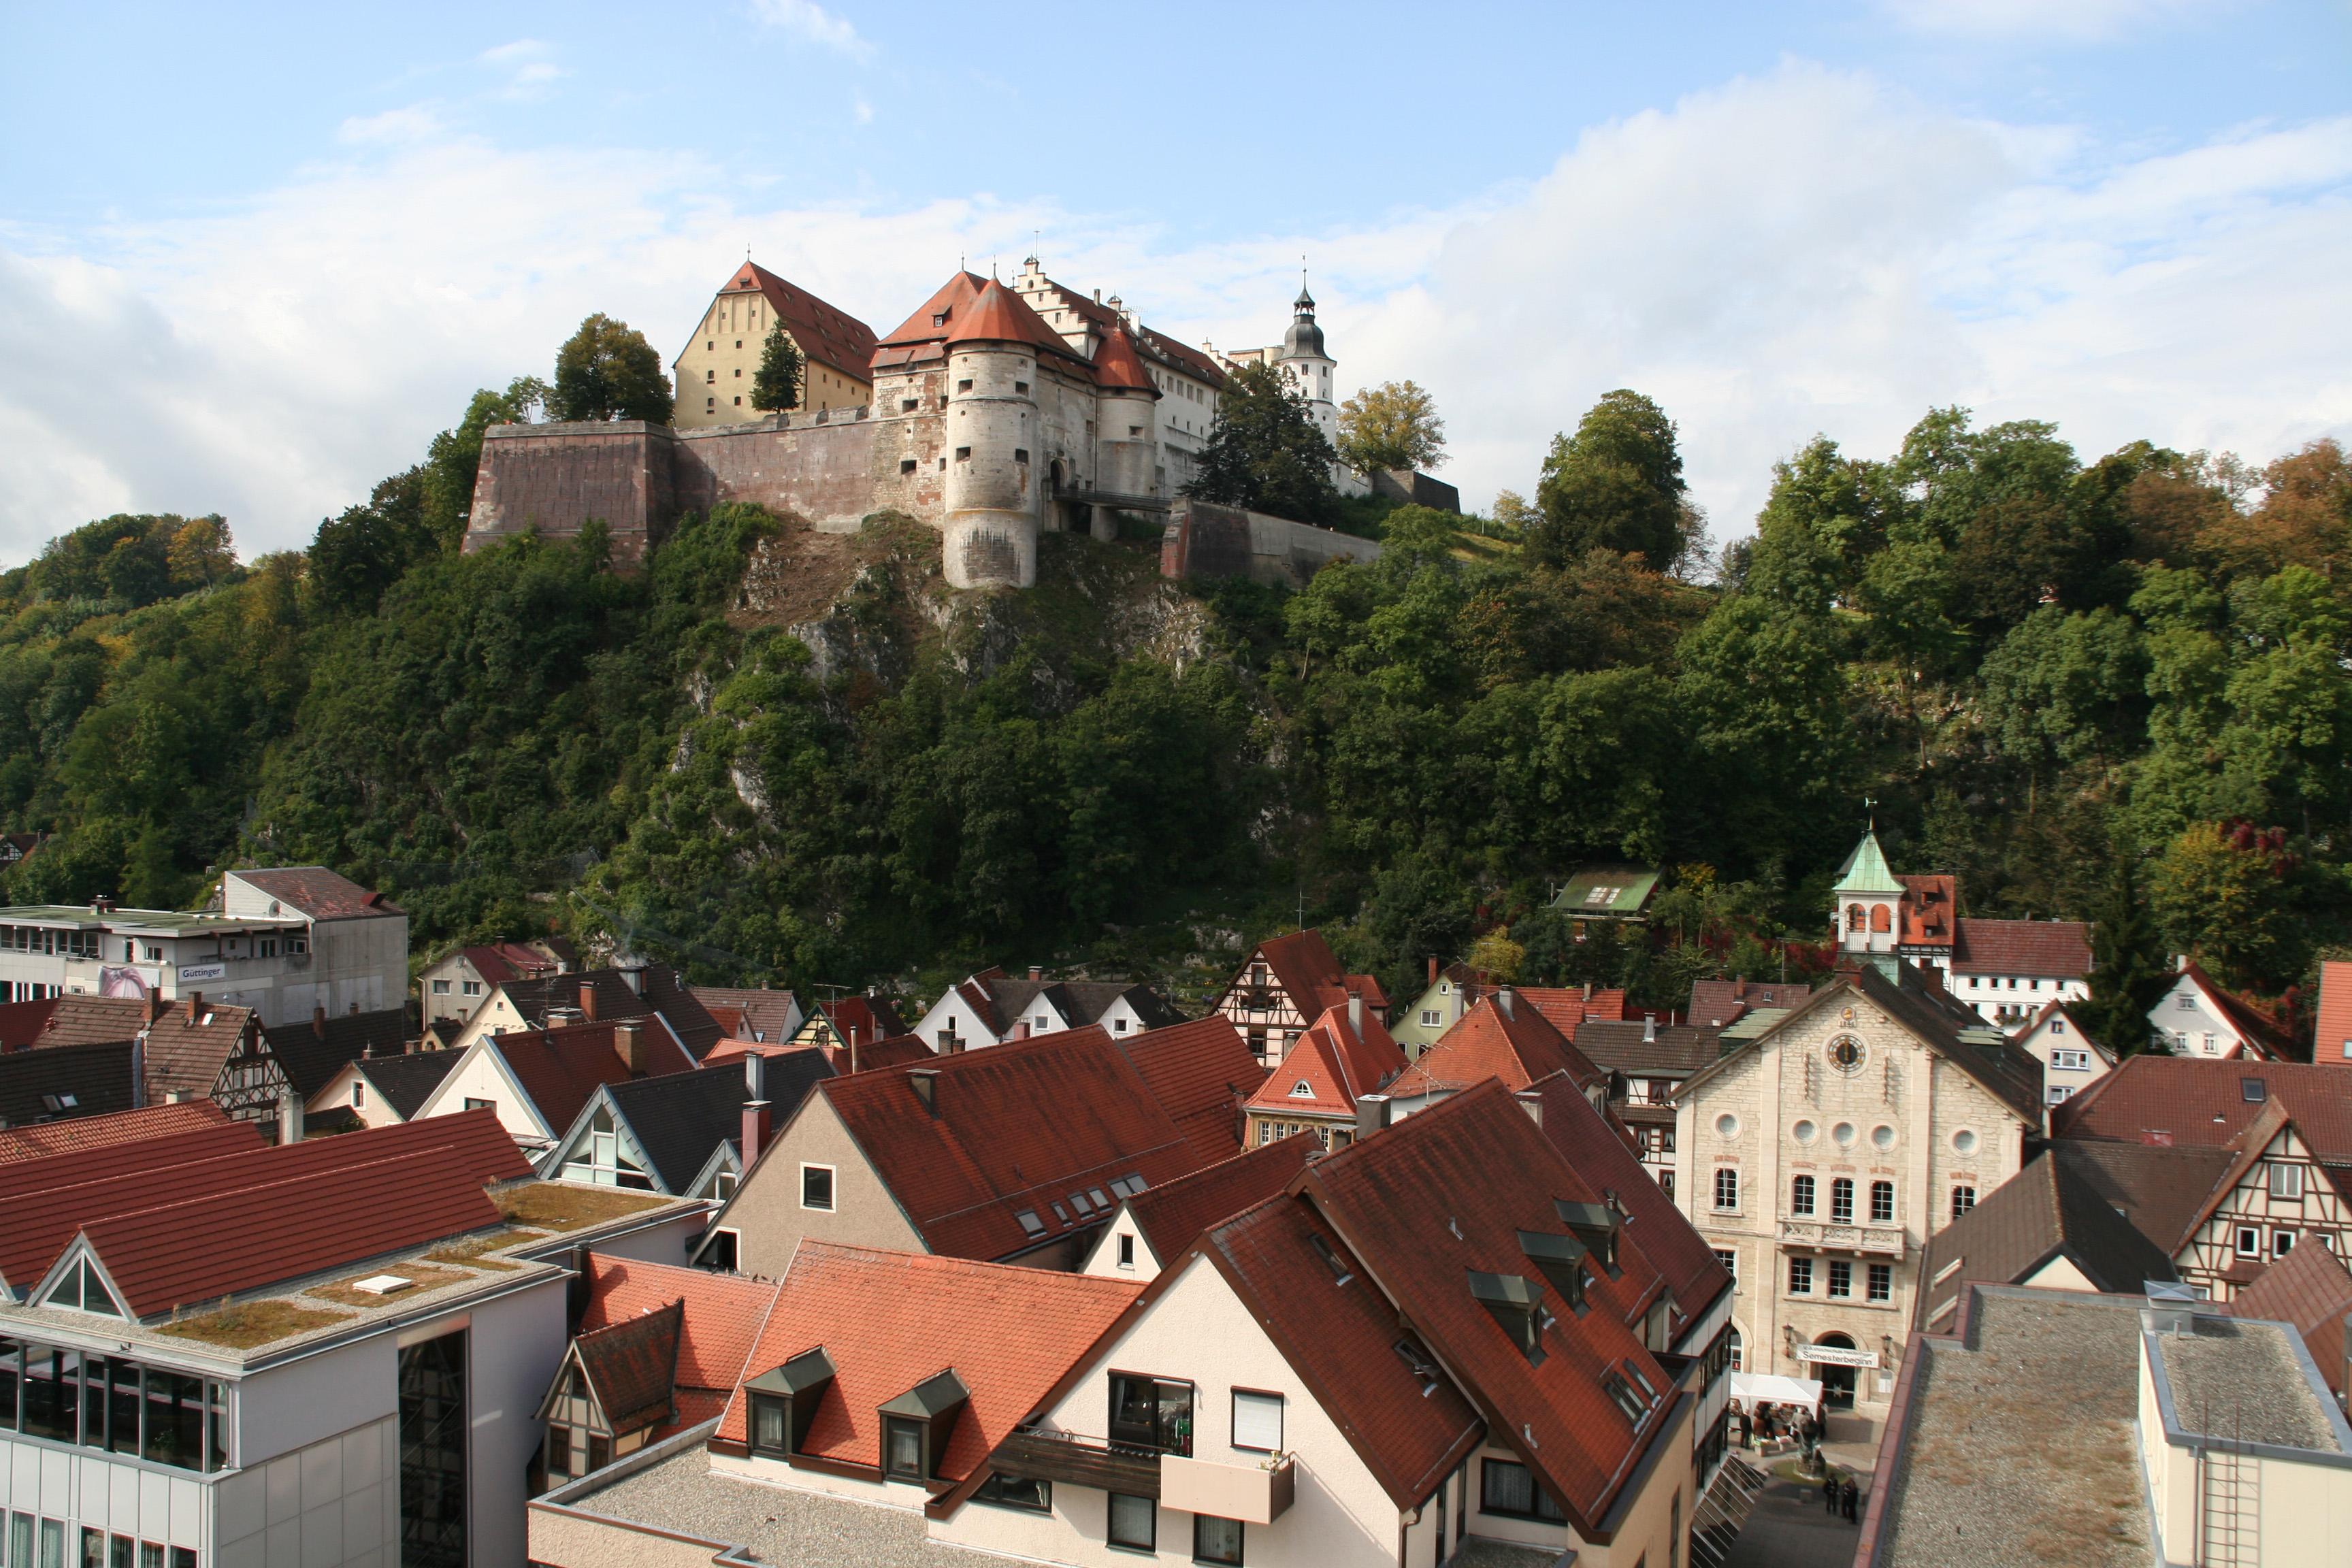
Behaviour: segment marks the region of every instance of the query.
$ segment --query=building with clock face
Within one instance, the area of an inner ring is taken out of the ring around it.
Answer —
[[[1684,1081],[1676,1099],[1677,1201],[1736,1277],[1734,1324],[1743,1370],[1821,1379],[1831,1405],[1882,1415],[1895,1385],[1927,1240],[2021,1169],[2025,1138],[2040,1134],[2043,1064],[1946,989],[1941,976],[1908,963],[1864,964],[1818,991],[1769,1029]]]

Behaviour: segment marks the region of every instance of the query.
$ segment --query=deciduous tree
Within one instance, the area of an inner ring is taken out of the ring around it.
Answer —
[[[1545,463],[1535,500],[1540,518],[1526,535],[1532,558],[1554,566],[1582,559],[1593,549],[1642,553],[1655,571],[1669,571],[1685,551],[1684,505],[1685,489],[1675,426],[1651,399],[1631,390],[1606,394],[1584,417],[1574,436],[1557,436]]]
[[[1446,461],[1444,426],[1431,395],[1411,380],[1382,384],[1345,400],[1341,407],[1339,454],[1342,460],[1363,474],[1386,469],[1431,469]]]
[[[640,420],[666,425],[673,415],[673,393],[659,355],[640,332],[625,323],[600,313],[590,316],[559,351],[550,405],[551,416],[560,421]]]

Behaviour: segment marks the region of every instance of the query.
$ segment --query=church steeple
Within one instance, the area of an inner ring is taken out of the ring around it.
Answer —
[[[1893,979],[1901,936],[1901,906],[1906,886],[1892,869],[1876,836],[1874,814],[1862,838],[1843,867],[1832,892],[1832,934],[1843,955],[1867,956]]]

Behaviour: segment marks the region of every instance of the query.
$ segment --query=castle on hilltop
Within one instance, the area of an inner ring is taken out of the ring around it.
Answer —
[[[1114,539],[1122,514],[1167,526],[1178,571],[1269,570],[1300,577],[1330,558],[1378,554],[1372,542],[1281,520],[1235,512],[1193,526],[1196,506],[1178,495],[1194,475],[1231,371],[1245,361],[1273,363],[1303,388],[1316,419],[1337,438],[1331,360],[1303,287],[1283,345],[1227,357],[1190,346],[1144,326],[1116,295],[1107,301],[1053,282],[1033,255],[1011,285],[960,269],[896,330],[878,338],[852,318],[748,260],[730,279],[674,363],[678,393],[675,422],[494,426],[487,433],[465,547],[474,551],[516,531],[570,534],[593,517],[610,527],[616,563],[633,566],[682,511],[743,500],[800,514],[823,531],[849,531],[873,512],[895,509],[941,531],[946,580],[957,588],[1034,584],[1038,533],[1063,530]],[[809,363],[803,408],[761,416],[743,405],[767,332],[781,321]],[[1367,481],[1342,469],[1343,483],[1360,494]]]

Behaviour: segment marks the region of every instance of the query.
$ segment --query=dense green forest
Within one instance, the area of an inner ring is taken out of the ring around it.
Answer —
[[[1301,918],[1401,989],[1428,958],[1465,954],[1528,979],[1609,982],[1671,1005],[1698,973],[1801,974],[1822,963],[1829,883],[1872,812],[1898,869],[1957,872],[1964,913],[2099,920],[2102,999],[2116,1045],[2137,1044],[2128,1009],[2177,951],[2299,1019],[2316,961],[2352,924],[2352,464],[2327,441],[2261,467],[2137,444],[2086,463],[2045,423],[1975,427],[1963,409],[1934,410],[1885,458],[1853,458],[1822,438],[1781,464],[1753,537],[1708,555],[1664,413],[1633,393],[1612,394],[1543,458],[1533,498],[1478,520],[1405,507],[1381,518],[1381,559],[1328,567],[1296,595],[1244,582],[1161,585],[1151,543],[1049,534],[1034,591],[958,595],[940,584],[935,536],[899,519],[871,519],[831,616],[809,637],[743,609],[745,564],[805,526],[739,506],[685,519],[637,576],[608,572],[601,535],[457,552],[485,424],[531,416],[549,392],[528,379],[475,400],[418,464],[320,528],[312,548],[239,563],[224,519],[120,515],[68,531],[0,584],[0,827],[57,836],[5,879],[7,900],[190,905],[227,865],[322,862],[392,892],[414,913],[418,951],[550,928],[629,942],[708,978],[924,988],[983,961],[1084,963],[1163,973]],[[1671,868],[1651,941],[1578,941],[1546,908],[1549,886],[1581,861],[1626,858]]]

